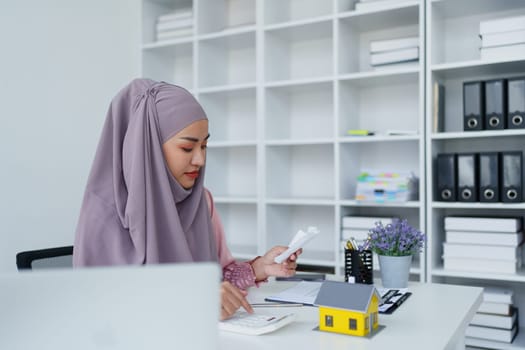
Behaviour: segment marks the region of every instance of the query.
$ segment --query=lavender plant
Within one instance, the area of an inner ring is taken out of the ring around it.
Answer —
[[[375,227],[370,229],[368,239],[360,249],[369,249],[371,250],[379,255],[394,256],[402,256],[413,255],[421,252],[426,238],[425,234],[409,225],[406,219],[401,220],[396,218],[392,222],[391,224],[383,225],[381,221],[375,223]]]

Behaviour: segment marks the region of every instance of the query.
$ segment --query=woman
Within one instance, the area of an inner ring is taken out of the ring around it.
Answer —
[[[201,106],[189,92],[178,86],[146,79],[136,79],[119,92],[111,103],[86,188],[77,228],[74,249],[74,266],[87,266],[216,261],[222,266],[224,279],[221,285],[221,319],[229,318],[241,305],[249,312],[253,311],[245,298],[247,288],[265,280],[270,276],[292,276],[295,272],[298,251],[282,264],[273,263],[274,258],[287,248],[282,246],[274,247],[263,256],[244,263],[235,261],[226,245],[224,231],[210,193],[203,187],[206,156],[206,145],[209,137],[207,117]]]

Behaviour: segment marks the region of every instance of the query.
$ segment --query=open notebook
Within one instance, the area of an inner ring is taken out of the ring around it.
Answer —
[[[159,349],[216,349],[218,342],[217,321],[219,317],[219,269],[217,265],[208,263],[122,267],[73,269],[57,269],[0,275],[0,348],[12,350],[41,349],[59,350],[66,349],[84,350],[101,349],[110,350]]]

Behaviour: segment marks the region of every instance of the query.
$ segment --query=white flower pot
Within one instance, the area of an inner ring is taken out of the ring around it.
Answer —
[[[412,255],[404,256],[390,256],[378,255],[381,275],[382,284],[384,288],[407,288],[412,258]]]

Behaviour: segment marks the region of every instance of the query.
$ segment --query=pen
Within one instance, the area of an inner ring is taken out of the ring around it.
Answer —
[[[362,247],[362,250],[368,250],[370,242],[370,236],[368,236],[364,243]]]
[[[354,249],[354,250],[358,250],[358,245],[354,237],[349,238],[351,239],[351,243]]]
[[[251,306],[256,308],[257,307],[301,307],[305,305],[301,303],[275,303],[267,302],[265,303],[252,303],[250,304]]]

